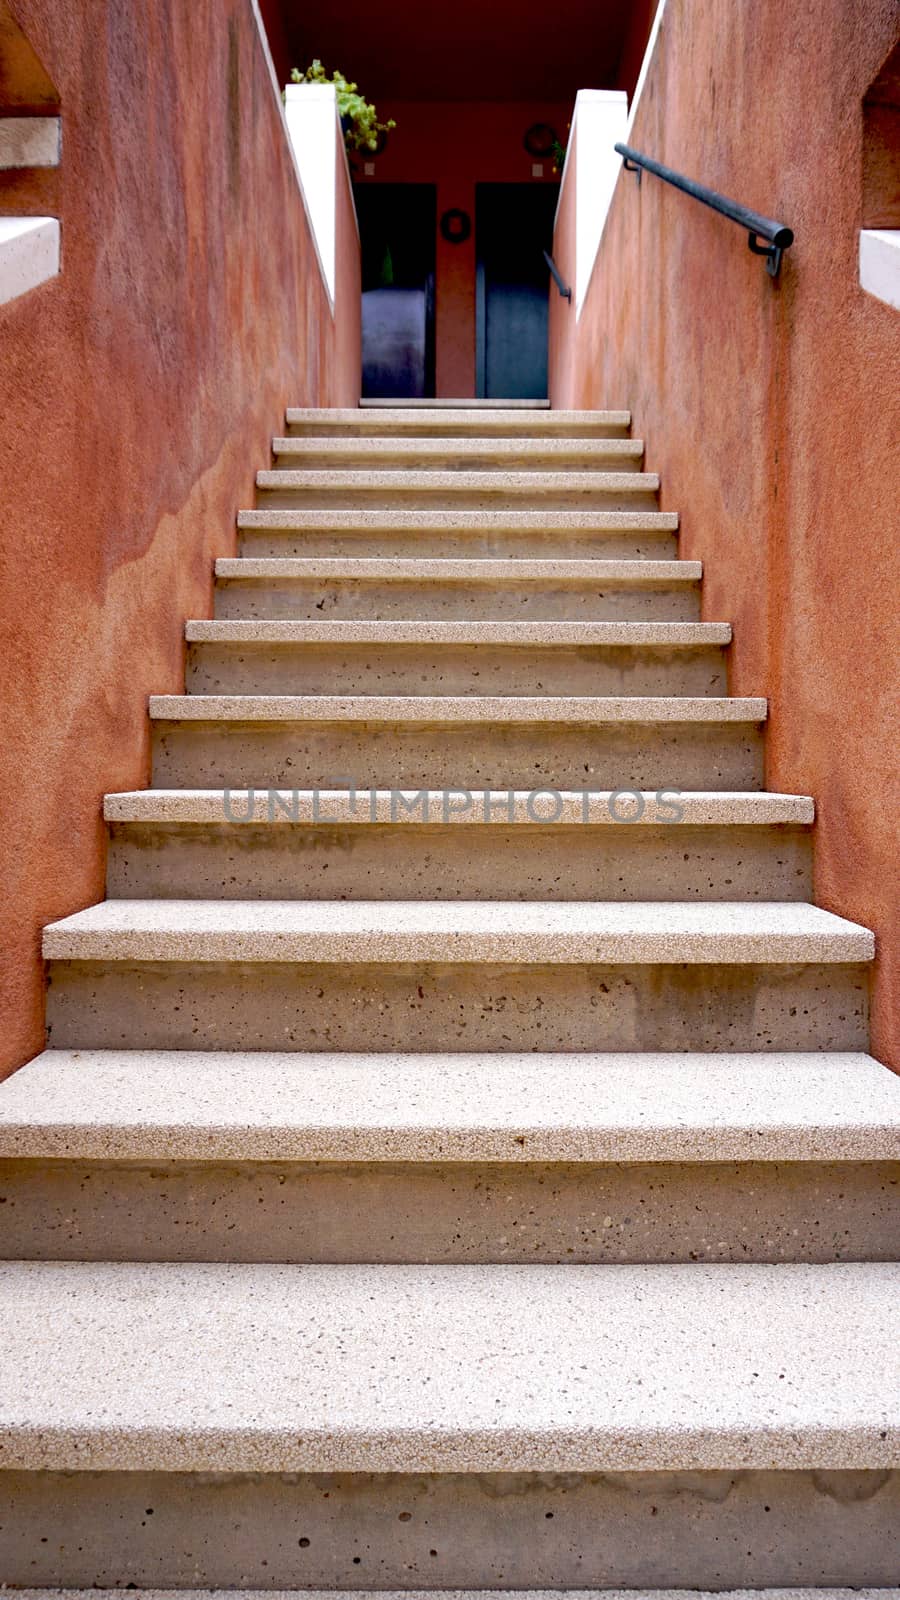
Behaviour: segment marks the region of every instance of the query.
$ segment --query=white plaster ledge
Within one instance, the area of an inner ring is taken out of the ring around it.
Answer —
[[[0,170],[23,168],[51,168],[60,165],[61,125],[59,117],[30,117],[18,115],[9,117],[0,117]]]
[[[574,172],[575,192],[575,248],[574,281],[576,317],[581,313],[622,162],[614,148],[616,142],[624,139],[627,120],[627,95],[620,91],[581,89],[577,93],[570,131],[569,148],[575,148]],[[567,158],[560,186],[560,205],[564,188],[571,179],[571,169]]]
[[[57,219],[41,217],[0,217],[0,304],[10,301],[57,275],[60,269],[60,226]]]
[[[896,309],[900,310],[900,230],[863,230],[860,234],[859,266],[861,288]]]
[[[340,129],[336,91],[332,84],[290,84],[285,88],[285,112],[288,129],[330,298],[334,305],[337,272],[336,243],[338,185],[342,182],[351,185]]]

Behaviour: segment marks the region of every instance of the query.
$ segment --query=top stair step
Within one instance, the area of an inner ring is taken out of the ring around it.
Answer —
[[[631,424],[630,411],[566,411],[507,406],[478,407],[462,406],[451,401],[440,405],[405,407],[390,405],[357,409],[316,409],[288,408],[285,427],[295,436],[376,438],[392,434],[423,437],[539,438],[568,437],[596,438],[625,436]]]
[[[405,413],[423,409],[428,410],[460,409],[478,412],[508,409],[534,412],[551,408],[548,397],[523,398],[485,397],[419,397],[415,398],[383,397],[365,397],[359,401],[360,408],[366,409],[393,408]]]

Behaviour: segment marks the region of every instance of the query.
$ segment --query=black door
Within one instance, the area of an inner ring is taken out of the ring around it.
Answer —
[[[436,189],[434,185],[361,183],[354,188],[360,231],[362,259],[362,396],[369,398],[429,398],[435,394],[434,321],[434,288],[436,220]]]
[[[477,294],[477,395],[488,398],[546,398],[548,390],[548,270],[542,251],[552,249],[553,224],[558,197],[557,184],[532,183],[511,185],[481,184],[476,188]]]

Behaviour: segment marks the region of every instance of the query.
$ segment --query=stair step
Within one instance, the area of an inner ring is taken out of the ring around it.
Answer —
[[[621,560],[435,559],[245,558],[217,560],[215,605],[217,618],[392,620],[506,620],[694,621],[700,617],[700,562]]]
[[[564,471],[640,471],[644,453],[644,440],[627,438],[490,438],[476,437],[448,439],[416,438],[396,432],[388,437],[316,438],[278,437],[272,440],[272,452],[278,469],[296,470],[413,471],[429,470],[443,473],[478,470],[511,472],[538,471],[542,473]]]
[[[422,1054],[99,1051],[46,1050],[5,1084],[0,1098],[0,1160],[41,1160],[254,1162],[583,1163],[900,1161],[900,1078],[863,1053],[683,1054]]]
[[[187,622],[186,637],[189,644],[186,687],[191,694],[416,695],[428,684],[440,695],[686,695],[721,696],[728,690],[724,651],[732,636],[728,624],[694,622],[409,620],[355,620],[231,619]]]
[[[419,826],[429,824],[503,827],[534,826],[608,826],[616,830],[642,826],[726,827],[809,826],[814,820],[814,802],[810,797],[769,792],[677,792],[681,818],[674,818],[672,803],[661,802],[658,791],[644,791],[637,800],[633,793],[612,791],[558,792],[558,801],[539,800],[532,791],[484,791],[469,807],[448,804],[446,790],[406,791],[292,790],[284,794],[291,807],[270,803],[268,791],[186,790],[152,789],[108,794],[104,800],[104,820],[115,823],[219,824],[236,816],[242,826],[253,824],[281,826],[290,821],[308,826]]]
[[[414,1054],[112,1051],[48,1051],[0,1091],[0,1178],[6,1259],[460,1264],[483,1263],[817,1262],[894,1259],[900,1213],[900,1081],[865,1055],[817,1055]]]
[[[685,560],[519,559],[401,558],[242,558],[218,558],[214,567],[217,579],[231,581],[333,581],[417,583],[514,584],[594,584],[644,588],[697,583],[702,580],[702,562]]]
[[[288,695],[212,694],[151,697],[154,784],[163,788],[287,784],[294,788],[347,788],[560,789],[649,789],[728,790],[762,788],[764,700],[698,696],[523,696],[468,693],[464,695]]]
[[[302,509],[283,507],[240,511],[237,521],[242,551],[263,556],[336,557],[342,544],[356,557],[389,558],[393,556],[457,557],[463,549],[469,556],[509,557],[583,557],[595,554],[624,560],[674,556],[678,514],[649,508],[637,510],[558,509],[542,504],[539,510],[512,510],[505,507],[414,509]]]
[[[0,1399],[0,1465],[19,1470],[274,1473],[575,1473],[850,1469],[882,1471],[900,1463],[900,1345],[895,1334],[900,1267],[880,1264],[750,1266],[406,1267],[17,1263],[0,1266],[0,1346],[6,1383]]]
[[[531,502],[530,509],[541,510],[593,506],[601,496],[611,508],[629,509],[638,504],[652,510],[660,485],[658,474],[633,471],[550,472],[542,470],[422,471],[399,469],[387,471],[317,470],[264,470],[257,473],[256,485],[267,506],[322,505],[323,501],[336,509],[401,507],[428,507],[456,502],[479,508],[495,506],[498,500]]]
[[[198,619],[186,622],[185,636],[188,643],[334,644],[399,645],[501,645],[532,650],[539,648],[664,647],[726,646],[732,642],[731,625],[714,622],[568,622],[454,621],[426,620],[420,621],[235,619],[217,620]]]
[[[397,433],[406,436],[472,436],[476,438],[578,436],[590,438],[626,434],[631,425],[631,413],[626,410],[590,411],[545,410],[534,412],[520,408],[495,408],[476,410],[444,404],[440,407],[415,409],[390,405],[377,409],[287,408],[286,427],[301,436],[325,436],[376,437]]]
[[[508,411],[528,413],[544,411],[550,409],[550,400],[543,397],[523,398],[418,397],[414,398],[364,397],[359,402],[360,409],[394,409],[404,416],[412,415],[421,410],[429,411],[462,410],[476,413],[480,420],[484,413]],[[560,412],[560,416],[572,413]]]
[[[406,791],[323,791],[293,788],[260,790],[155,790],[106,797],[105,817],[110,826],[106,893],[113,898],[470,900],[496,898],[523,900],[809,900],[812,893],[810,824],[814,805],[803,797],[744,794],[579,793]]]
[[[45,926],[42,949],[47,960],[81,962],[452,963],[724,964],[863,963],[874,957],[874,938],[870,931],[813,905],[800,903],[584,902],[365,902],[108,900]]]
[[[366,722],[440,725],[480,723],[594,725],[605,723],[628,723],[645,726],[661,723],[759,724],[766,718],[767,702],[761,698],[718,697],[488,696],[417,696],[249,695],[150,695],[150,715],[153,720],[271,722]]]

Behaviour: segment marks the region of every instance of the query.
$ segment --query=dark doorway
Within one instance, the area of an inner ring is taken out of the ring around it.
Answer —
[[[355,185],[355,198],[360,230],[362,259],[362,395],[367,398],[431,398],[435,392],[434,287],[435,275],[436,193],[435,185],[371,183]]]
[[[551,249],[558,188],[554,183],[522,184],[478,184],[476,191],[477,293],[477,396],[488,398],[546,398],[548,390],[548,270],[542,251]]]

